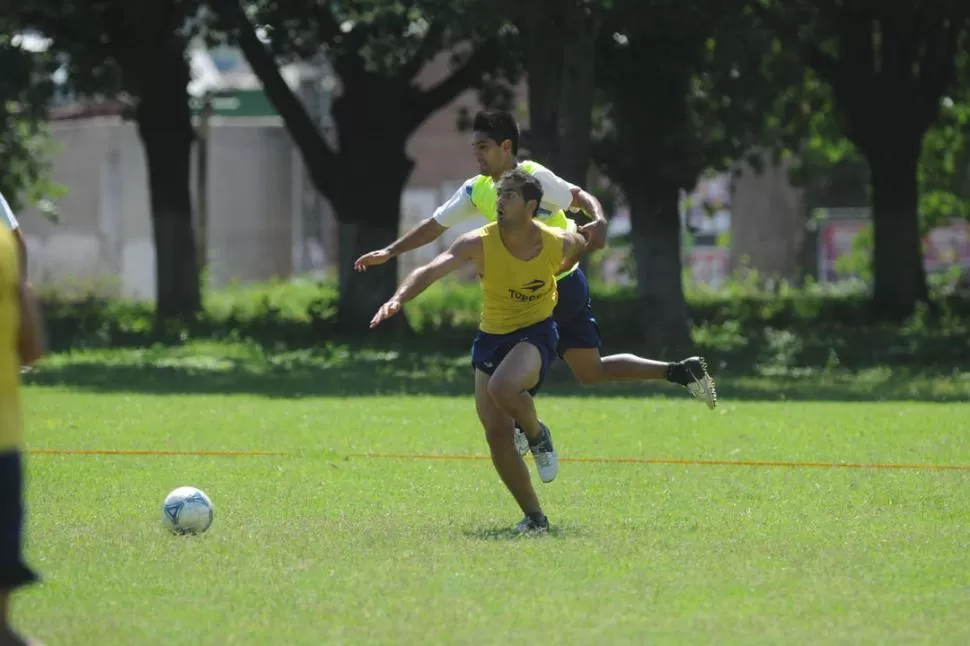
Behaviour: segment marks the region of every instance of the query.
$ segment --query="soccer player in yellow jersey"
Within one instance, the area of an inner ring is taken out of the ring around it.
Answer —
[[[369,252],[356,260],[354,269],[361,271],[383,264],[391,258],[431,243],[452,226],[476,220],[494,221],[496,204],[493,184],[505,171],[515,168],[523,170],[538,179],[543,189],[543,202],[537,210],[537,220],[550,226],[572,230],[576,224],[564,214],[578,207],[594,219],[579,229],[588,237],[589,252],[605,247],[606,240],[606,220],[600,202],[586,191],[567,182],[536,162],[518,160],[519,130],[513,115],[507,111],[485,110],[475,115],[472,127],[474,152],[481,174],[469,179],[430,216],[387,247]],[[580,266],[570,266],[557,275],[558,302],[554,314],[560,333],[557,351],[580,383],[584,385],[633,380],[662,380],[682,386],[713,410],[717,401],[716,385],[703,357],[695,356],[672,362],[658,361],[627,353],[620,353],[602,356],[600,331],[593,312],[588,282]]]
[[[401,310],[402,305],[466,262],[474,263],[481,279],[484,300],[479,329],[472,347],[472,364],[475,369],[476,410],[486,434],[494,467],[526,517],[515,527],[522,534],[547,531],[549,521],[542,511],[527,468],[513,440],[513,423],[517,424],[527,438],[541,481],[551,482],[558,473],[559,463],[548,427],[539,421],[533,399],[555,354],[560,333],[552,315],[558,299],[556,276],[565,267],[572,266],[586,250],[586,242],[582,234],[544,225],[534,219],[543,195],[540,182],[521,169],[504,173],[497,187],[497,221],[459,237],[446,252],[408,275],[392,298],[379,309],[370,323],[372,328]]]
[[[23,470],[21,454],[21,420],[19,391],[20,367],[34,363],[43,354],[43,346],[39,308],[22,276],[17,242],[11,230],[0,227],[0,646],[12,646],[32,643],[15,634],[9,623],[9,604],[12,591],[37,579],[36,575],[22,560],[22,537],[24,512],[23,499]]]

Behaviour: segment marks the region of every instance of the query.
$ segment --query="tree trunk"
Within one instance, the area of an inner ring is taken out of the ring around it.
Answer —
[[[573,4],[565,12],[566,32],[569,36],[563,51],[562,71],[558,113],[559,120],[557,165],[554,169],[560,177],[580,186],[586,186],[591,156],[592,111],[595,92],[595,45],[599,26],[586,17],[581,8]]]
[[[398,281],[397,260],[393,259],[385,264],[362,272],[356,272],[353,267],[355,260],[364,253],[387,246],[397,238],[399,230],[402,194],[413,164],[406,157],[393,166],[388,163],[391,159],[400,156],[401,146],[388,151],[379,150],[367,152],[361,159],[384,160],[381,168],[374,168],[359,181],[352,181],[333,202],[339,223],[339,302],[338,327],[341,332],[352,334],[367,333],[369,322],[378,309],[396,290]],[[400,314],[381,325],[380,331],[399,331],[409,329],[405,316]]]
[[[873,237],[873,305],[878,312],[893,318],[905,317],[913,313],[918,302],[929,302],[929,297],[925,270],[923,265],[918,210],[917,166],[919,161],[921,140],[909,143],[893,139],[890,146],[869,158],[871,174]]]
[[[527,106],[529,115],[528,146],[531,158],[555,170],[560,160],[559,143],[559,102],[562,84],[563,58],[562,47],[565,39],[560,36],[560,29],[550,27],[549,18],[558,14],[554,8],[550,14],[549,1],[531,0],[527,2],[516,2],[517,6],[515,22],[520,32],[528,35],[523,38],[524,58],[524,67],[528,84]],[[536,38],[541,33],[544,37]]]
[[[188,66],[180,51],[174,49],[148,70],[154,77],[153,83],[143,83],[136,111],[137,128],[146,154],[150,200],[156,258],[156,320],[160,322],[193,316],[201,310],[201,292],[193,227],[190,188],[190,164],[194,134],[192,126],[187,90],[189,78]]]
[[[630,203],[632,231],[631,237],[636,268],[638,299],[641,311],[641,322],[650,356],[668,360],[690,347],[691,343],[688,324],[688,311],[684,294],[682,276],[680,223],[678,209],[678,195],[676,190],[660,190],[654,191],[636,186],[628,186],[625,191]]]
[[[354,261],[363,254],[390,244],[397,238],[399,228],[396,222],[379,225],[362,223],[358,220],[341,219],[338,224],[339,236],[339,290],[338,329],[343,333],[359,335],[367,333],[370,320],[381,306],[397,289],[397,259],[393,259],[378,267],[373,267],[364,272],[356,272],[353,268]],[[383,324],[379,329],[385,331],[389,329],[397,331],[408,328],[403,311]]]

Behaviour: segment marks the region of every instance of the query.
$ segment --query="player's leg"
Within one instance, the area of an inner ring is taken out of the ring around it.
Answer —
[[[0,453],[0,646],[32,644],[15,633],[10,624],[10,595],[18,588],[36,580],[36,575],[23,563],[22,554],[23,508],[23,473],[20,454],[15,452]]]
[[[706,361],[700,357],[691,357],[678,362],[662,362],[627,353],[615,354],[603,357],[600,352],[601,338],[598,325],[592,311],[588,282],[580,269],[558,281],[559,299],[554,315],[559,328],[559,340],[557,351],[581,384],[588,385],[617,381],[642,380],[663,380],[683,386],[713,409],[716,404],[716,386],[707,369]]]
[[[480,370],[475,371],[475,386],[476,410],[485,431],[493,464],[503,482],[525,515],[525,519],[520,524],[520,531],[535,531],[548,527],[548,521],[543,513],[531,481],[527,466],[515,448],[512,441],[512,419],[496,405],[489,392],[490,376]]]
[[[502,360],[489,381],[489,393],[497,406],[516,422],[516,427],[522,430],[527,438],[528,449],[532,452],[540,479],[547,483],[555,479],[559,468],[558,458],[553,445],[551,433],[547,426],[538,420],[533,397],[540,385],[552,353],[552,341],[546,351],[548,356],[544,356],[540,346],[548,345],[538,340],[539,345],[526,340],[515,345]]]
[[[715,408],[717,400],[716,384],[708,370],[706,360],[702,357],[692,357],[676,362],[663,362],[647,359],[631,354],[617,354],[601,357],[598,348],[573,347],[563,350],[563,358],[579,381],[584,385],[615,381],[636,380],[664,380],[684,387],[694,396],[704,401],[711,409]]]

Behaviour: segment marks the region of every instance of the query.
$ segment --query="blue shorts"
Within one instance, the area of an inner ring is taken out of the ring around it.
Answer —
[[[559,328],[559,340],[556,351],[561,358],[570,348],[599,348],[601,344],[600,330],[591,310],[591,301],[588,281],[581,269],[577,268],[574,272],[558,281],[558,301],[553,316]]]
[[[513,347],[522,342],[530,343],[539,350],[541,361],[540,375],[537,382],[528,392],[535,396],[542,383],[549,365],[554,361],[559,335],[553,317],[507,334],[491,334],[479,331],[474,340],[472,347],[472,366],[491,376]]]
[[[24,563],[22,555],[24,515],[23,490],[23,466],[20,452],[0,452],[0,590],[8,591],[36,581],[39,577]]]

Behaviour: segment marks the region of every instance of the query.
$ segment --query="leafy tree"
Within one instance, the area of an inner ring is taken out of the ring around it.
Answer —
[[[133,114],[146,156],[156,260],[156,318],[159,323],[195,314],[201,309],[199,271],[196,259],[189,176],[194,133],[188,99],[189,68],[185,52],[197,6],[192,0],[73,0],[69,2],[38,0],[23,4],[12,16],[21,28],[35,29],[53,40],[52,49],[63,56],[71,83],[81,95],[126,95],[133,100]]]
[[[0,17],[0,67],[4,72],[0,77],[0,104],[6,108],[0,111],[0,190],[15,211],[20,207],[25,196],[27,202],[36,202],[42,197],[57,193],[48,178],[49,164],[45,123],[48,104],[52,88],[51,75],[54,70],[53,58],[46,52],[32,52],[24,49],[13,25],[6,18]]]
[[[401,195],[415,163],[406,155],[407,140],[428,117],[480,82],[498,63],[498,24],[485,4],[471,0],[412,0],[408,1],[354,0],[338,3],[307,3],[294,0],[262,0],[244,10],[237,0],[212,0],[212,6],[231,31],[301,153],[315,187],[333,204],[339,224],[339,323],[344,330],[362,331],[374,312],[396,287],[396,262],[365,273],[353,272],[353,260],[360,254],[392,242],[398,234]],[[339,79],[340,90],[331,107],[337,142],[328,141],[300,100],[279,74],[278,60],[317,57],[323,52]],[[417,77],[427,63],[440,54],[454,49],[461,53],[451,74],[430,87],[420,87]],[[257,24],[267,29],[268,43],[259,40]]]
[[[786,146],[793,146],[804,129],[804,120],[789,123],[795,113],[810,114],[822,97],[800,91],[808,80],[802,65],[791,56],[782,56],[772,34],[753,23],[750,12],[729,12],[725,8],[698,1],[649,0],[617,0],[607,16],[596,68],[604,115],[594,152],[598,164],[621,188],[631,209],[631,238],[637,270],[637,285],[645,336],[656,352],[689,345],[688,314],[682,283],[679,190],[692,188],[702,170],[730,168],[739,158],[752,152],[751,161],[760,164],[762,148],[779,152]]]
[[[528,2],[505,0],[507,14],[517,30],[518,42],[516,47],[505,49],[502,55],[515,57],[528,82],[529,129],[525,134],[532,157],[548,165],[564,178],[580,185],[585,184],[591,158],[593,105],[595,96],[596,49],[606,12],[612,7],[612,0],[536,0]]]
[[[863,155],[869,165],[873,224],[873,303],[882,312],[895,316],[910,314],[918,302],[928,300],[927,282],[923,266],[920,240],[918,168],[926,133],[939,118],[941,102],[957,80],[957,69],[964,56],[970,5],[949,0],[932,0],[914,5],[872,2],[810,2],[806,0],[754,0],[751,5],[764,25],[775,30],[785,45],[792,48],[831,89],[841,129]]]

